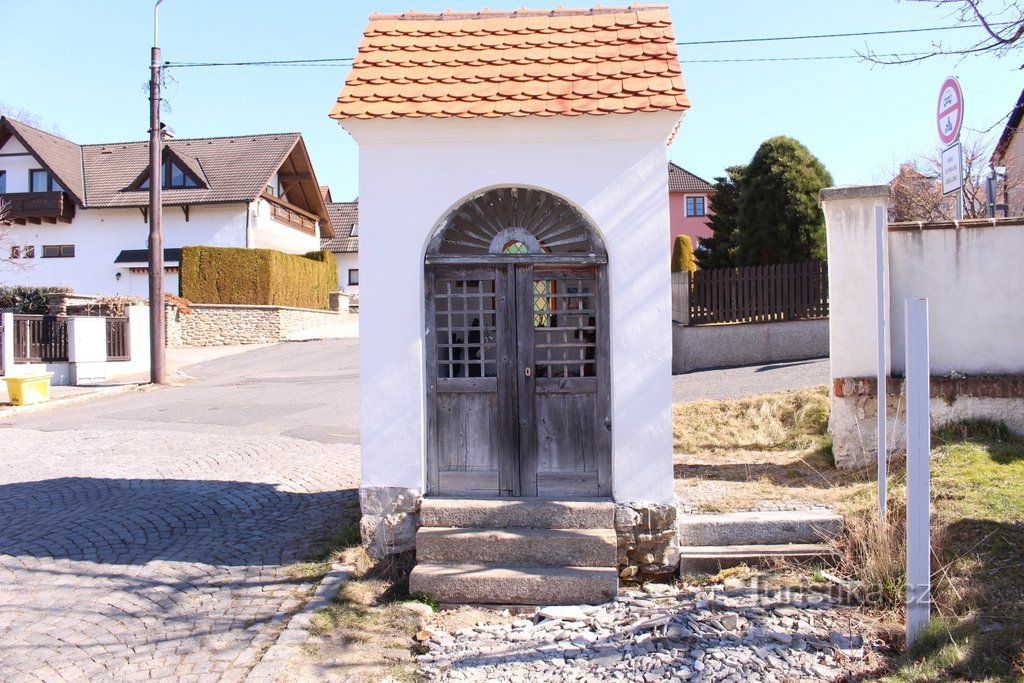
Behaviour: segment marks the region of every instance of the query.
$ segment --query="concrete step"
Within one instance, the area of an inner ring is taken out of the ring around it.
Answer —
[[[500,529],[476,529],[456,527],[421,527],[417,534],[416,550],[418,562],[435,563],[466,562],[489,564],[504,564],[537,566],[576,567],[615,567],[617,560],[617,539],[613,529],[542,529],[522,528]]]
[[[724,514],[694,515],[681,515],[678,519],[679,541],[682,546],[700,546],[802,544],[823,543],[838,537],[843,532],[844,524],[842,516],[829,511],[781,511],[777,512],[741,512]]]
[[[420,563],[414,568],[410,576],[409,589],[411,594],[426,594],[442,604],[496,604],[519,605],[596,604],[612,600],[618,593],[618,573],[613,567],[535,567],[497,566],[473,563],[451,564]]]
[[[762,566],[781,561],[785,562],[834,564],[836,558],[830,545],[818,543],[800,544],[700,546],[685,546],[680,548],[680,573],[713,573],[725,568],[746,564],[752,566]]]
[[[533,498],[497,499],[425,498],[421,508],[421,527],[455,527],[485,529],[520,528],[565,529],[614,529],[614,503],[606,499],[580,499],[565,501],[555,501]]]

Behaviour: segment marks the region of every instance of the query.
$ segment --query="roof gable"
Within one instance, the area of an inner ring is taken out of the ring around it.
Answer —
[[[1023,89],[998,141],[993,154],[993,160],[998,165],[1003,165],[1005,154],[1011,143],[1013,138],[1019,131],[1021,122],[1024,117],[1024,91]]]
[[[708,194],[716,192],[714,187],[708,182],[684,169],[673,162],[669,162],[668,169],[668,180],[669,192],[683,192]]]
[[[6,117],[0,117],[0,147],[11,137],[17,139],[58,182],[79,206],[85,206],[85,192],[82,162],[82,151],[80,146],[68,140]]]
[[[337,119],[488,117],[517,116],[590,115],[689,109],[689,102],[681,73],[669,11],[666,5],[636,5],[629,7],[547,11],[414,13],[371,16],[352,68],[330,116]]]

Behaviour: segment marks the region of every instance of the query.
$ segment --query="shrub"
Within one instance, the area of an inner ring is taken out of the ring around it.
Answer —
[[[285,254],[274,250],[206,247],[184,247],[182,251],[180,266],[180,295],[193,303],[223,304],[274,305],[316,309],[329,309],[328,293],[337,289],[337,267],[333,254],[321,251],[300,255]]]
[[[678,235],[675,240],[672,257],[672,272],[677,272],[688,271],[693,272],[697,270],[691,238],[687,235]]]
[[[13,309],[16,313],[37,315],[46,313],[47,308],[45,295],[52,293],[69,293],[73,290],[67,287],[53,286],[34,287],[30,286],[22,286],[4,287],[0,286],[0,309]]]

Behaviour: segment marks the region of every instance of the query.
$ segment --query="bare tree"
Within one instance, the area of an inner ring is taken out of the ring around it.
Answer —
[[[1018,53],[1024,50],[1024,0],[966,0],[902,0],[908,2],[930,4],[946,13],[956,26],[973,27],[977,28],[969,42],[953,46],[940,41],[932,44],[927,50],[908,56],[893,57],[878,54],[870,50],[860,56],[879,64],[904,64],[921,61],[941,56],[957,55],[994,54],[1000,57]],[[957,34],[965,33],[957,30]]]
[[[15,268],[19,269],[24,266],[19,260],[12,258],[15,254],[11,253],[11,247],[9,244],[10,226],[10,222],[6,220],[8,211],[6,202],[0,199],[0,270],[11,269]]]
[[[943,196],[941,180],[941,149],[937,149],[902,164],[897,174],[891,181],[890,221],[933,221],[954,220],[956,216],[956,194]],[[978,136],[962,140],[963,168],[964,218],[981,218],[987,216],[987,179],[990,173],[991,145]],[[1012,181],[1019,185],[1021,181]]]

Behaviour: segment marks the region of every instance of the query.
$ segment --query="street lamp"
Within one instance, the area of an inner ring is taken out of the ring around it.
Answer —
[[[162,147],[160,117],[160,96],[161,54],[158,45],[158,28],[159,6],[163,0],[157,0],[154,7],[154,19],[153,46],[151,50],[150,113],[150,137],[149,214],[149,279],[151,383],[166,384],[165,353],[165,314],[163,288],[163,243],[161,222],[162,218]]]

